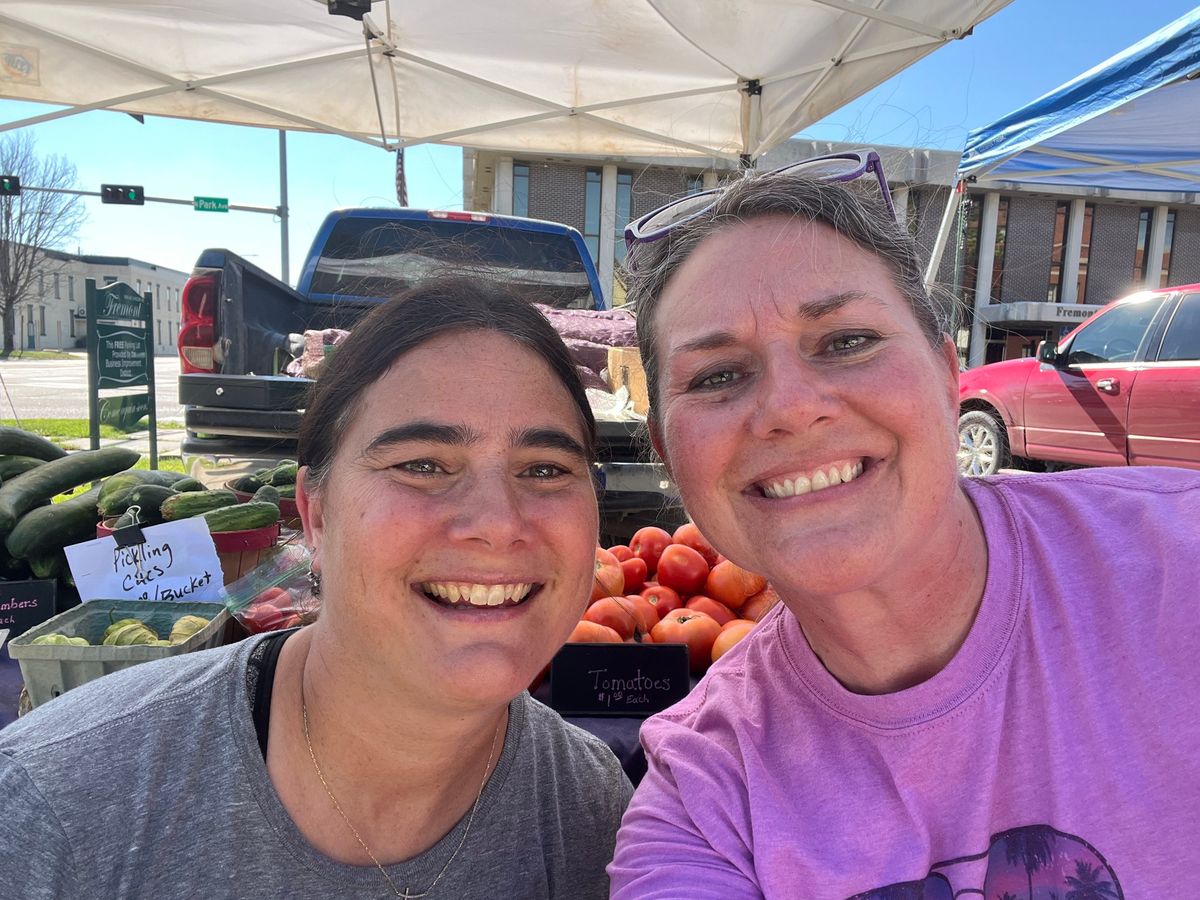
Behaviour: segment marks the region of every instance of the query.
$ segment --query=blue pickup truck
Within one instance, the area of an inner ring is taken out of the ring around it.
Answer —
[[[203,251],[183,292],[181,328],[178,343],[181,367],[179,390],[185,425],[184,456],[215,461],[267,461],[296,457],[296,432],[310,380],[284,375],[285,366],[303,352],[305,330],[350,329],[367,309],[410,286],[429,273],[451,265],[511,283],[533,301],[560,308],[604,309],[604,302],[595,268],[580,232],[561,224],[473,212],[449,212],[408,209],[349,209],[332,212],[318,230],[295,290],[237,255],[219,248]],[[637,420],[598,422],[601,457],[599,468],[603,536],[619,543],[644,524],[683,521],[679,501],[661,466],[644,459]]]

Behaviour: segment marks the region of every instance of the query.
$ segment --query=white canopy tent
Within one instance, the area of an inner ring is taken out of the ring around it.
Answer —
[[[274,128],[328,132],[391,148],[433,142],[499,150],[591,155],[741,157],[752,159],[948,42],[960,38],[1010,0],[628,0],[620,5],[596,0],[454,0],[377,0],[361,22],[345,15],[330,15],[326,0],[202,0],[169,4],[151,0],[0,0],[0,97],[66,105],[70,108],[2,125],[3,131],[86,110],[104,109]]]

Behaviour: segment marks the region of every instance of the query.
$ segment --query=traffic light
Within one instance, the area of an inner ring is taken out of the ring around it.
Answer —
[[[19,196],[21,192],[21,186],[19,177],[14,175],[0,175],[0,196]]]
[[[141,185],[119,185],[101,184],[101,197],[102,203],[111,204],[144,205],[144,191]]]

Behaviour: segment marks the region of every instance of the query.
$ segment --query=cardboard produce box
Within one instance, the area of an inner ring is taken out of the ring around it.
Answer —
[[[628,390],[635,412],[641,415],[646,415],[648,411],[648,398],[646,376],[637,347],[614,347],[608,349],[608,372],[610,388],[615,391],[623,386]]]

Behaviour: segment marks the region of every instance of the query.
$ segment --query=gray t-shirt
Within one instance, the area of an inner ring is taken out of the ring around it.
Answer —
[[[108,898],[393,897],[391,889],[377,868],[346,865],[326,857],[306,841],[282,805],[269,778],[255,734],[247,691],[247,663],[256,638],[235,645],[142,664],[76,688],[0,731],[0,898]],[[606,744],[566,722],[524,693],[511,703],[508,732],[499,760],[482,795],[467,841],[429,898],[607,898],[609,884],[603,869],[612,856],[616,830],[633,789]],[[417,893],[427,890],[463,836],[465,818],[434,847],[412,860],[386,868],[397,887]]]

